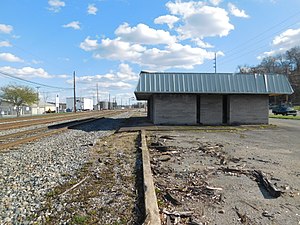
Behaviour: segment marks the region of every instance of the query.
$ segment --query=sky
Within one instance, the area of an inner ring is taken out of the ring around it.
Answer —
[[[76,96],[97,99],[97,92],[100,100],[115,100],[120,104],[132,103],[140,71],[190,72],[215,73],[214,63],[216,62],[216,72],[237,72],[238,66],[259,64],[262,58],[282,53],[291,48],[300,45],[300,0],[204,0],[200,1],[180,0],[42,0],[0,0],[0,87],[10,84],[27,85],[38,91],[42,101],[54,101],[57,94],[61,102],[65,102],[65,97],[73,97],[73,77],[75,72],[76,88]]]

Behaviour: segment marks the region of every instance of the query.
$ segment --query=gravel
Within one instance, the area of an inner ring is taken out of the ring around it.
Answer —
[[[0,224],[32,224],[32,217],[45,203],[45,196],[53,188],[64,183],[71,176],[76,176],[76,171],[82,167],[88,160],[89,156],[89,149],[99,137],[107,136],[113,133],[124,119],[130,115],[125,113],[110,119],[103,119],[86,126],[79,127],[60,134],[45,138],[35,142],[24,145],[15,150],[8,151],[0,154]]]
[[[30,130],[54,125],[66,122],[68,122],[76,120],[77,119],[71,118],[73,119],[70,119],[62,121],[48,123],[40,124],[29,126],[13,129],[6,130],[2,130],[0,131],[0,135],[7,135],[12,134],[18,132]],[[1,122],[0,124],[11,123],[9,122]],[[79,119],[83,119],[88,118],[90,117],[86,117],[82,118],[77,118]]]

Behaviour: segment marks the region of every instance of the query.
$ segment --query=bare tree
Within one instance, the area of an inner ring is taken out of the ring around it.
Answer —
[[[293,48],[292,48],[286,52],[287,61],[288,59],[290,63],[290,66],[291,64],[293,70],[297,72],[300,72],[300,47],[298,46]]]

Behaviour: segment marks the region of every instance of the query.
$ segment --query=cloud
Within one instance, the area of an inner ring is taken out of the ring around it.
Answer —
[[[199,47],[193,47],[189,45],[182,45],[178,43],[173,43],[166,45],[160,49],[158,48],[147,48],[139,44],[134,44],[120,40],[120,37],[113,40],[107,38],[101,40],[101,43],[96,45],[96,40],[93,40],[93,47],[86,45],[87,39],[81,44],[81,48],[93,52],[93,57],[98,59],[102,59],[119,60],[123,62],[127,62],[136,64],[147,67],[151,69],[158,70],[158,69],[162,70],[172,68],[179,68],[192,69],[196,65],[202,64],[205,59],[211,59],[215,56],[213,52],[209,52]],[[92,40],[88,39],[88,43]],[[207,43],[207,47],[209,47]]]
[[[162,30],[156,30],[144,24],[139,24],[135,27],[130,27],[129,24],[125,23],[121,25],[116,29],[115,34],[119,36],[120,40],[129,42],[133,43],[144,44],[152,45],[161,44],[168,44],[172,43],[176,41],[176,37],[175,36],[171,36],[169,32]]]
[[[10,34],[13,30],[13,26],[4,24],[0,24],[0,33]]]
[[[141,65],[146,66],[151,69],[158,70],[165,70],[170,68],[174,68],[193,69],[195,66],[203,63],[205,59],[214,59],[214,52],[209,52],[201,48],[196,48],[189,45],[184,45],[177,43],[171,44],[173,45],[168,46],[164,49],[157,49],[155,48],[146,50],[141,58],[140,63]]]
[[[124,60],[136,62],[138,58],[142,55],[146,48],[142,46],[139,44],[132,44],[128,42],[121,41],[119,38],[112,40],[108,38],[104,39],[102,39],[101,42],[98,47],[94,54],[94,57],[99,59],[106,58],[104,59],[117,60]]]
[[[96,50],[99,46],[98,42],[97,40],[93,40],[89,38],[91,37],[87,37],[84,41],[80,43],[80,48],[84,50],[85,51],[89,51]]]
[[[22,62],[24,61],[20,58],[10,53],[0,53],[0,60],[10,62]]]
[[[3,67],[0,67],[0,70],[9,74],[12,74],[18,77],[25,78],[33,78],[37,77],[42,78],[53,78],[54,76],[48,74],[44,69],[40,68],[24,67],[20,69],[15,68],[7,66]]]
[[[65,28],[72,28],[76,30],[78,30],[82,27],[80,27],[80,22],[78,21],[75,21],[71,22],[65,25],[62,26]]]
[[[65,6],[66,5],[64,1],[58,0],[48,0],[48,3],[50,7],[49,6],[49,10],[53,11],[54,12],[59,12],[63,6],[64,8]]]
[[[238,9],[234,4],[230,3],[228,3],[228,8],[230,13],[235,16],[238,17],[245,18],[249,18],[249,14],[248,16],[244,10],[242,10]]]
[[[54,76],[60,78],[65,79],[70,77],[70,75],[63,74],[61,75]]]
[[[261,56],[257,57],[260,59],[266,56],[270,56],[275,55],[281,53],[283,53],[292,48],[300,45],[300,28],[298,29],[289,29],[283,32],[277,36],[275,36],[272,42],[271,47],[274,49],[268,52],[264,52]]]
[[[287,49],[300,45],[300,28],[298,29],[289,29],[285,31],[279,35],[274,38],[273,43],[272,41],[273,46],[280,46],[281,48],[285,48]]]
[[[9,43],[11,42],[6,41],[0,41],[0,47],[11,47],[13,46]]]
[[[96,6],[94,4],[90,4],[89,3],[88,8],[87,10],[88,14],[92,15],[96,15],[98,10]]]
[[[127,64],[121,63],[119,66],[118,71],[109,71],[111,72],[105,74],[89,75],[78,77],[76,77],[76,83],[80,85],[86,85],[90,86],[95,84],[98,83],[99,88],[103,90],[104,89],[111,91],[123,89],[130,89],[134,87],[132,84],[128,83],[130,81],[134,81],[138,80],[138,75],[133,72],[131,67]],[[74,80],[70,79],[66,82],[72,84]]]
[[[166,15],[162,16],[155,18],[154,23],[157,24],[167,24],[170,29],[172,29],[174,25],[174,22],[175,24],[178,20],[179,22],[179,18],[175,16],[171,15]]]
[[[202,48],[213,48],[214,46],[210,44],[205,42],[201,39],[200,38],[196,38],[191,40],[197,44],[197,46],[198,46]]]
[[[132,69],[128,64],[122,63],[119,66],[119,72],[117,72],[116,77],[120,79],[124,81],[124,80],[127,81],[134,80],[132,81],[137,81],[138,79],[138,75],[132,71]]]
[[[224,9],[217,7],[205,6],[203,2],[193,2],[195,1],[185,2],[177,1],[175,2],[168,2],[166,5],[171,14],[176,15],[181,17],[182,23],[177,29],[177,31],[181,36],[182,39],[195,38],[201,38],[218,36],[222,37],[228,35],[230,31],[234,29],[234,26],[230,22],[228,14]]]
[[[204,6],[205,6],[205,3],[200,1],[196,2],[192,1],[187,2],[183,2],[179,1],[173,2],[170,1],[166,3],[166,7],[167,7],[171,14],[176,15],[180,15],[185,17],[196,13],[196,12]]]
[[[170,12],[170,15],[164,15],[156,18],[153,23],[160,24],[167,24],[171,30],[179,33],[177,37],[164,30],[152,28],[145,24],[140,23],[135,26],[131,26],[127,23],[121,24],[115,31],[115,39],[105,38],[92,38],[88,37],[80,43],[80,49],[91,52],[94,58],[98,59],[113,60],[117,60],[123,63],[123,69],[125,70],[127,64],[134,64],[153,70],[164,70],[174,68],[192,69],[197,65],[203,64],[204,60],[210,60],[214,58],[214,52],[205,49],[215,47],[204,41],[204,37],[225,36],[235,27],[230,23],[228,12],[222,8],[207,6],[208,2],[197,1],[182,2],[180,0],[173,2],[168,2],[166,6]],[[192,44],[187,44],[186,39],[191,40]],[[221,1],[214,1],[215,5]],[[184,44],[180,43],[185,40]],[[220,52],[220,56],[224,53]]]
[[[215,6],[219,5],[222,1],[223,0],[210,0],[210,3],[214,5]]]

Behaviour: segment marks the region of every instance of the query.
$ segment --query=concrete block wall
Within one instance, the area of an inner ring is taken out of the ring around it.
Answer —
[[[269,119],[268,118],[269,111],[268,110],[268,105],[269,99],[268,95],[230,95],[229,98],[230,103],[229,114],[229,121],[227,121],[231,124],[268,124]]]
[[[223,120],[223,96],[221,95],[201,95],[200,98],[200,123],[204,125],[217,125],[222,124]]]
[[[197,116],[197,111],[196,107],[197,99],[196,95],[180,94],[154,94],[153,97],[153,124],[167,124],[182,125],[186,124],[189,125],[193,125],[197,123],[196,114]]]

